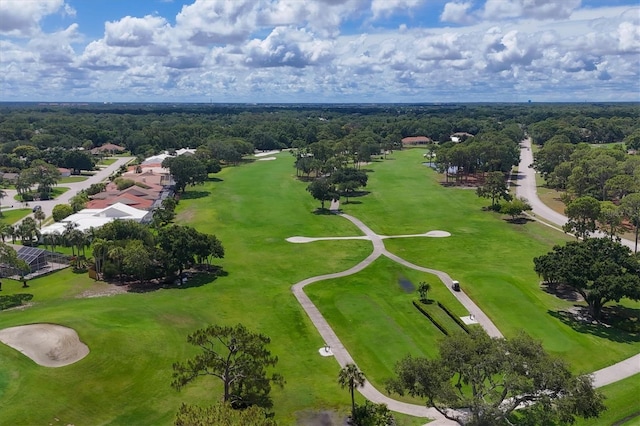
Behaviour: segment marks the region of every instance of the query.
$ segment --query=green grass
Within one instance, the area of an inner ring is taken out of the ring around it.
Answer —
[[[66,187],[62,187],[56,186],[51,189],[50,195],[50,199],[55,199],[59,197],[61,195],[69,190],[71,188]],[[22,197],[19,193],[14,196],[14,199],[20,202],[22,202]],[[33,203],[37,203],[37,201],[28,201]]]
[[[70,183],[81,182],[86,180],[88,178],[85,176],[69,176],[67,177],[62,177],[58,183],[61,184]]]
[[[605,403],[607,410],[600,419],[579,419],[574,426],[609,426],[613,425],[622,426],[636,426],[640,425],[640,405],[638,405],[638,395],[640,395],[640,373],[620,381],[606,386],[601,389],[606,398]]]
[[[32,210],[27,208],[22,209],[2,210],[0,218],[1,221],[9,224],[13,224],[22,219],[32,212]]]
[[[103,158],[97,165],[108,166],[114,163],[119,159],[116,158]]]
[[[65,424],[170,424],[181,401],[205,404],[219,397],[222,387],[213,379],[200,379],[180,392],[170,389],[172,363],[196,353],[185,341],[186,334],[209,324],[243,324],[272,338],[271,351],[280,358],[277,368],[288,382],[283,389],[273,389],[275,418],[283,425],[295,424],[303,412],[326,410],[347,413],[350,403],[349,392],[336,384],[339,367],[334,358],[322,358],[317,350],[325,344],[289,290],[292,284],[309,277],[344,270],[363,260],[371,251],[371,242],[358,240],[327,241],[291,245],[285,239],[291,236],[348,236],[361,234],[349,221],[334,215],[314,214],[319,204],[305,191],[306,183],[297,181],[290,154],[282,153],[276,161],[259,161],[239,167],[226,167],[206,184],[189,189],[179,202],[177,221],[216,235],[223,243],[226,255],[219,263],[227,275],[182,288],[96,298],[77,298],[88,290],[100,292],[109,286],[67,270],[29,281],[32,307],[0,313],[0,328],[37,322],[51,322],[73,327],[92,351],[86,358],[68,367],[52,369],[41,367],[11,348],[1,345],[0,396],[3,424],[55,424],[55,417]],[[451,274],[509,337],[522,328],[543,341],[546,348],[571,361],[576,372],[589,371],[622,359],[639,350],[638,338],[610,330],[607,336],[593,330],[580,332],[552,314],[570,305],[540,290],[531,260],[565,237],[534,222],[523,226],[509,224],[496,214],[481,211],[487,200],[478,199],[473,191],[440,187],[430,169],[421,165],[421,150],[394,153],[393,159],[372,164],[368,195],[341,206],[380,234],[412,234],[440,228],[453,234],[449,239],[410,238],[384,241],[390,251],[418,265],[442,269]],[[405,292],[397,283],[401,276],[416,284],[425,280],[433,285],[428,297],[441,300],[459,316],[468,314],[435,277],[405,268],[381,257],[370,267],[351,277],[316,283],[306,288],[364,372],[377,385],[392,374],[394,362],[407,353],[433,355],[441,334],[410,303],[418,294]],[[18,282],[3,280],[3,295],[24,292]],[[409,418],[407,425],[419,424],[418,420]]]
[[[360,204],[344,205],[345,210],[361,219],[378,233],[387,235],[417,233],[435,229],[450,231],[452,237],[439,239],[397,239],[385,240],[386,247],[394,253],[415,264],[445,271],[460,281],[463,288],[489,316],[507,337],[523,329],[536,338],[542,340],[546,349],[570,361],[576,372],[590,372],[637,353],[640,348],[640,337],[613,330],[591,330],[581,333],[576,331],[577,325],[562,321],[557,312],[573,305],[541,291],[538,279],[533,270],[533,257],[546,253],[552,245],[568,239],[565,235],[542,225],[531,222],[524,225],[514,225],[504,220],[499,214],[482,211],[487,201],[476,196],[474,191],[454,188],[444,189],[432,178],[433,172],[421,164],[419,153],[405,152],[394,155],[396,164],[389,168],[384,162],[371,165],[370,186],[376,189]],[[630,302],[630,306],[638,308],[640,304]]]

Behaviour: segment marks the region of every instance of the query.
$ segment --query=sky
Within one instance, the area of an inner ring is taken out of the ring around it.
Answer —
[[[640,101],[640,0],[0,0],[0,101],[69,102],[336,103],[537,102],[575,102]]]

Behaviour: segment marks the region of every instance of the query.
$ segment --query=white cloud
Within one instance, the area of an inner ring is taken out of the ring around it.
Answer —
[[[205,46],[230,43],[235,44],[246,40],[256,27],[257,14],[256,9],[260,3],[253,0],[236,0],[232,1],[222,0],[196,0],[193,4],[184,6],[181,11],[176,17],[177,28],[183,37],[197,45]]]
[[[520,18],[547,19],[557,20],[569,18],[574,10],[580,6],[582,0],[487,0],[484,9],[484,18],[492,20],[510,18]]]
[[[640,89],[640,7],[579,8],[580,1],[488,0],[483,7],[475,0],[440,0],[443,7],[440,20],[461,25],[452,28],[424,27],[394,21],[395,30],[371,26],[371,19],[384,19],[400,13],[408,16],[421,10],[424,2],[415,0],[195,0],[174,17],[156,15],[128,16],[106,23],[102,37],[90,40],[78,32],[83,26],[81,15],[63,30],[46,34],[39,28],[43,18],[51,14],[70,14],[62,0],[28,1],[32,15],[15,13],[17,1],[11,2],[11,25],[0,18],[0,93],[4,99],[64,99],[101,100],[108,96],[112,100],[205,100],[251,102],[291,101],[408,101],[513,100],[518,93],[536,93],[550,100],[572,100],[576,94],[593,99],[637,100]],[[0,0],[0,11],[5,12],[7,0]]]
[[[448,22],[460,24],[468,24],[474,21],[473,17],[469,15],[469,10],[472,6],[471,2],[450,2],[446,3],[442,13],[440,16],[440,20],[444,22]]]
[[[127,16],[115,22],[106,22],[105,27],[105,38],[106,44],[110,46],[129,47],[138,47],[147,46],[153,44],[159,32],[163,31],[167,26],[166,20],[162,17],[148,15],[142,18],[138,18]]]
[[[252,67],[274,67],[287,66],[299,68],[317,64],[331,58],[331,42],[314,39],[312,35],[306,31],[284,27],[277,27],[263,40],[254,39],[250,41],[245,48],[246,56],[245,65]]]
[[[378,19],[382,17],[387,16],[394,13],[398,11],[405,11],[416,7],[423,3],[423,0],[372,0],[371,6],[371,10],[373,14],[374,19]]]
[[[61,10],[68,15],[72,15],[76,12],[62,0],[2,0],[0,3],[0,34],[5,35],[19,37],[27,37],[36,34],[40,29],[39,25],[42,18],[48,15],[53,14]]]

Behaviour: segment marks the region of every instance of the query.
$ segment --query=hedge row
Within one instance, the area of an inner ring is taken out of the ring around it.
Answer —
[[[443,333],[447,336],[449,336],[449,332],[441,325],[427,312],[415,301],[412,301],[413,305],[424,315]]]
[[[467,326],[460,318],[456,316],[443,304],[439,301],[437,303],[439,307],[443,309],[463,330],[467,333],[469,333],[469,330]]]
[[[33,294],[16,294],[12,295],[6,295],[0,296],[0,310],[3,310],[19,306],[33,298]]]

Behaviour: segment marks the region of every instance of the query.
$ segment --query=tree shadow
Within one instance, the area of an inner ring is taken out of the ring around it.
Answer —
[[[316,210],[312,211],[313,214],[318,215],[331,215],[333,214],[331,210],[327,208],[317,208]]]
[[[580,333],[589,334],[612,341],[620,343],[634,343],[640,341],[640,333],[635,333],[623,331],[608,324],[590,321],[578,316],[571,312],[565,311],[556,311],[548,310],[549,314]],[[581,306],[579,308],[585,308]]]
[[[523,225],[529,222],[534,222],[534,220],[527,217],[518,217],[516,218],[509,218],[503,219],[507,222],[513,224],[519,225]]]
[[[342,204],[362,204],[362,201],[356,200],[351,200],[351,199],[348,201],[346,201]]]
[[[208,269],[204,269],[199,266],[183,273],[187,281],[180,282],[177,278],[169,280],[154,280],[142,282],[129,282],[127,291],[133,293],[146,293],[156,291],[162,289],[185,289],[199,287],[212,283],[219,277],[227,276],[228,272],[224,271],[221,267],[213,265],[208,265]]]
[[[541,285],[541,287],[546,293],[551,294],[561,299],[573,302],[583,301],[584,300],[580,294],[571,287],[563,284],[545,284],[547,283]]]
[[[210,191],[199,191],[195,190],[197,191],[188,191],[181,194],[180,195],[180,199],[184,200],[189,199],[197,199],[204,198],[210,195]]]
[[[216,177],[209,177],[206,179],[210,182],[223,182],[224,180],[220,178]]]

